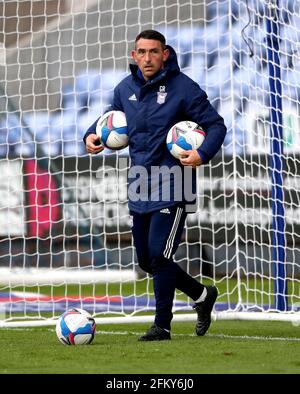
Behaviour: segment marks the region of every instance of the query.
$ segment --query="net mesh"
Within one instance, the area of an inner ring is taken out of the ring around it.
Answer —
[[[272,1],[202,0],[171,1],[167,0],[37,1],[20,0],[0,3],[0,68],[2,77],[0,84],[0,260],[0,300],[4,321],[15,317],[33,319],[56,317],[68,307],[76,305],[89,310],[97,316],[111,314],[129,315],[155,308],[151,279],[138,269],[131,237],[126,188],[126,168],[129,164],[127,150],[115,155],[109,150],[92,158],[86,154],[82,138],[89,125],[107,109],[114,87],[127,73],[135,37],[143,29],[154,28],[165,34],[168,42],[176,50],[182,71],[192,77],[207,93],[212,104],[224,118],[228,131],[222,150],[212,162],[199,170],[198,213],[189,215],[182,242],[176,255],[176,261],[199,280],[218,285],[220,293],[216,311],[246,310],[277,311],[276,296],[283,290],[278,287],[282,275],[277,265],[281,246],[276,249],[274,221],[284,218],[284,232],[279,232],[283,238],[287,297],[289,309],[295,309],[300,300],[299,237],[300,212],[299,207],[299,86],[300,80],[299,29],[299,4],[291,0]],[[282,138],[274,136],[270,131],[272,123],[268,65],[275,63],[268,56],[269,44],[266,24],[275,14],[277,20],[281,75],[274,80],[281,83],[282,92],[276,91],[276,99],[282,99]],[[270,176],[272,171],[271,148],[276,139],[283,146],[282,159],[283,199],[274,194],[274,182]],[[178,310],[190,310],[190,301],[177,292],[174,308]],[[274,208],[283,201],[284,213],[274,213]]]

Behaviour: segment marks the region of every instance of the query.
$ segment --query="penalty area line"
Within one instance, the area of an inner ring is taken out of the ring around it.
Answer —
[[[288,337],[281,337],[259,336],[249,336],[245,335],[241,336],[237,335],[217,334],[207,334],[204,336],[212,338],[231,339],[239,339],[237,340],[244,339],[250,340],[273,341],[291,341],[300,342],[300,338]],[[117,331],[101,331],[97,330],[95,334],[104,335],[132,335],[139,336],[144,334],[144,332]],[[174,333],[173,332],[172,337],[197,337],[197,335],[195,334],[179,334]]]
[[[252,340],[271,341],[291,341],[300,342],[300,338],[292,337],[281,337],[261,336],[256,336],[240,335],[236,335],[218,334],[206,334],[206,336],[211,337],[229,339],[243,339]]]
[[[214,338],[227,339],[240,340],[242,339],[258,341],[277,341],[296,342],[300,342],[300,338],[292,337],[282,337],[260,336],[238,335],[230,335],[219,333],[214,334],[210,333],[206,333],[205,337]],[[128,335],[133,336],[140,336],[144,334],[144,332],[120,331],[114,331],[96,330],[96,334],[103,335],[119,335],[124,336]],[[9,331],[35,331],[35,328],[21,328],[23,327],[18,328],[14,327],[15,328],[9,328],[5,327],[0,330]],[[197,334],[188,334],[172,333],[172,337],[197,337]],[[46,330],[51,332],[55,332],[55,329],[51,328],[47,328]]]

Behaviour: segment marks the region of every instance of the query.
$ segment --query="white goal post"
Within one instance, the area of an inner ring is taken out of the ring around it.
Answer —
[[[152,28],[161,31],[177,52],[180,68],[206,91],[211,102],[224,118],[228,133],[221,151],[210,164],[198,170],[198,212],[189,216],[175,261],[201,282],[214,284],[220,289],[213,319],[266,320],[300,322],[300,317],[300,8],[298,2],[290,0],[106,0],[30,1],[20,0],[0,3],[0,72],[2,76],[0,85],[0,327],[53,325],[64,310],[71,307],[80,307],[92,313],[97,323],[152,322],[155,303],[151,278],[138,268],[131,234],[128,208],[126,171],[129,165],[128,150],[115,154],[109,151],[92,157],[86,154],[82,138],[86,130],[107,108],[115,86],[127,73],[135,37],[142,30]],[[192,300],[177,292],[174,303],[174,321],[193,321]]]

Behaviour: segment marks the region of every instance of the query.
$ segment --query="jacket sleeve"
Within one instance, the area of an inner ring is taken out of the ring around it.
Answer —
[[[113,99],[112,102],[109,107],[104,113],[109,112],[107,111],[118,110],[123,111],[121,102],[119,94],[119,90],[117,86],[114,91]],[[96,134],[96,129],[97,123],[101,116],[99,116],[95,122],[89,127],[84,135],[83,140],[86,145],[86,138],[91,134]],[[98,144],[100,145],[100,140]]]
[[[193,81],[187,90],[186,88],[185,99],[185,111],[188,119],[195,122],[201,126],[206,133],[206,137],[201,147],[197,150],[204,164],[208,163],[220,149],[223,143],[227,130],[223,119],[213,107],[209,101],[206,93]]]

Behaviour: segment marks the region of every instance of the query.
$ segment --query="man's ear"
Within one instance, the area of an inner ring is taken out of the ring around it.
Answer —
[[[165,62],[168,58],[170,54],[170,53],[169,49],[165,49],[163,55],[163,61]]]
[[[137,51],[133,50],[131,52],[132,59],[136,62],[137,62],[136,56],[136,52]]]

